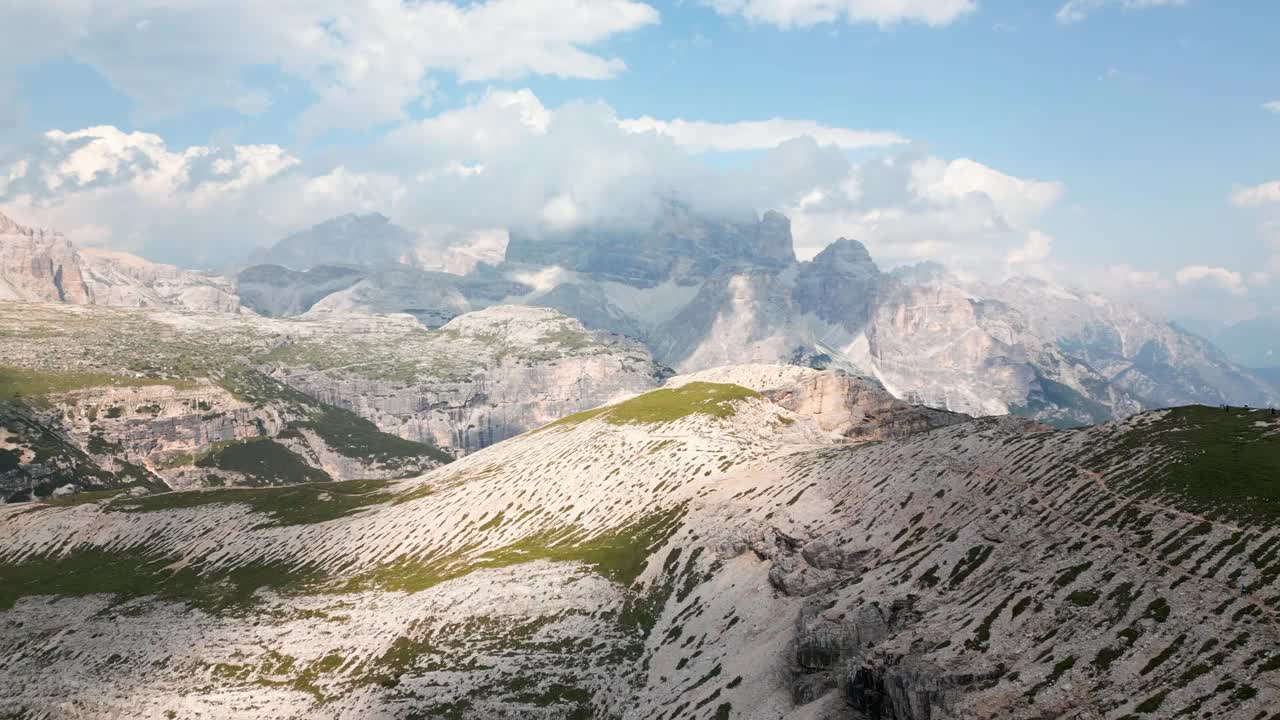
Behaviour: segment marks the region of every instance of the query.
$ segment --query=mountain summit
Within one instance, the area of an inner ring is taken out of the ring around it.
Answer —
[[[415,236],[380,213],[357,214],[349,213],[329,220],[283,238],[270,248],[260,251],[253,256],[251,265],[279,265],[299,271],[322,265],[339,265],[374,266],[394,264],[411,264],[415,245]]]
[[[536,234],[512,231],[505,258],[510,263],[553,266],[640,288],[652,288],[669,281],[681,286],[692,286],[728,268],[758,268],[781,269],[795,262],[789,219],[771,210],[758,220],[749,222],[707,218],[691,211],[687,206],[674,202],[648,227],[583,227],[568,231],[546,231]]]

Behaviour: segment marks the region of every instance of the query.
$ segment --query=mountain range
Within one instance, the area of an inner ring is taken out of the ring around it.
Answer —
[[[1280,404],[1280,393],[1265,374],[1236,365],[1212,343],[1135,306],[1030,278],[1013,278],[997,284],[964,282],[932,262],[883,272],[860,242],[839,238],[810,261],[796,261],[787,218],[774,212],[749,220],[721,220],[700,215],[671,202],[653,225],[511,234],[503,261],[478,263],[464,275],[425,268],[413,234],[378,214],[343,216],[287,238],[255,256],[273,263],[246,266],[234,279],[153,264],[127,254],[77,250],[57,233],[27,229],[5,219],[6,268],[0,278],[4,298],[141,307],[170,307],[209,313],[251,313],[280,318],[409,313],[427,328],[437,328],[460,315],[498,305],[527,305],[556,309],[592,330],[628,337],[645,345],[658,363],[685,373],[743,361],[833,367],[876,380],[893,394],[914,402],[973,415],[1018,414],[1062,426],[1096,423],[1150,409],[1195,403],[1264,406]]]
[[[661,363],[684,373],[739,362],[778,362],[837,368],[875,379],[896,395],[920,403],[976,415],[1018,414],[1061,425],[1092,423],[1150,409],[1192,403],[1266,406],[1280,403],[1280,393],[1265,377],[1235,364],[1210,342],[1131,304],[1029,278],[1013,278],[998,284],[964,282],[932,262],[887,272],[880,269],[860,242],[840,238],[808,262],[795,260],[788,219],[774,212],[746,222],[704,218],[673,202],[651,226],[511,234],[502,263],[480,265],[467,275],[425,271],[397,261],[403,251],[388,252],[356,268],[312,265],[303,273],[254,266],[240,273],[240,287],[249,305],[269,314],[307,315],[323,312],[409,312],[430,325],[499,302],[553,307],[593,328],[640,339]],[[263,303],[250,288],[269,287],[321,298],[308,303]],[[386,233],[382,217],[367,220],[369,233]],[[330,288],[336,274],[345,287]]]
[[[0,705],[0,718],[500,718],[884,720],[1212,717],[1273,720],[1280,701],[1280,491],[1280,417],[1239,406],[1275,403],[1275,389],[1201,338],[1132,306],[1026,277],[991,285],[962,281],[934,263],[882,271],[861,243],[841,238],[809,261],[796,260],[786,217],[709,219],[672,202],[652,225],[512,233],[503,257],[449,265],[424,241],[380,216],[347,216],[287,239],[230,277],[154,264],[127,254],[77,248],[55,232],[29,229],[0,216],[0,493]]]

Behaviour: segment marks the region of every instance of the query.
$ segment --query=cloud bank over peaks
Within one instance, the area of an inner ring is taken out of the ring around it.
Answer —
[[[1040,216],[1058,203],[1064,192],[1062,183],[1014,177],[966,157],[949,161],[910,149],[851,166],[850,175],[837,185],[819,188],[786,211],[792,216],[800,257],[811,257],[833,238],[842,235],[862,240],[881,264],[892,266],[930,260],[942,261],[959,273],[991,278],[992,274],[1015,272],[1032,275],[1051,257],[1052,239],[1035,225]]]
[[[575,101],[549,108],[529,89],[486,91],[465,105],[396,127],[370,146],[306,159],[274,145],[168,147],[160,136],[105,127],[49,132],[0,160],[0,205],[25,222],[61,228],[77,241],[128,249],[169,263],[215,265],[340,213],[377,211],[414,230],[474,232],[505,228],[564,228],[593,224],[648,224],[670,198],[702,214],[738,218],[776,208],[791,215],[799,256],[810,258],[838,236],[859,238],[887,265],[929,259],[989,273],[1013,266],[1026,273],[1051,260],[1052,240],[1035,223],[1064,193],[1061,183],[1015,177],[971,159],[938,159],[909,144],[888,144],[882,156],[855,163],[845,150],[863,144],[864,132],[789,118],[724,124],[647,119],[643,131],[602,102]],[[750,152],[744,162],[721,168],[704,156],[717,150]],[[710,150],[702,138],[721,134],[729,139]],[[898,142],[898,135],[886,132],[883,142]]]

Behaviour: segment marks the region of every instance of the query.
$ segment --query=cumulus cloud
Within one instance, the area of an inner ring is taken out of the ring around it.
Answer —
[[[1232,193],[1230,198],[1232,203],[1241,207],[1257,206],[1275,204],[1280,204],[1280,181],[1271,181],[1256,186],[1239,188]]]
[[[1280,114],[1280,100],[1264,103],[1263,108],[1269,112],[1273,113]]]
[[[827,127],[815,122],[777,118],[760,121],[745,121],[729,123],[716,123],[679,119],[664,121],[647,116],[619,121],[621,128],[632,133],[650,132],[671,137],[677,144],[694,152],[754,150],[772,148],[786,141],[802,137],[810,137],[822,145],[832,145],[845,149],[892,146],[906,143],[907,139],[893,132],[859,130]]]
[[[1235,294],[1242,294],[1248,291],[1244,277],[1239,273],[1220,267],[1201,265],[1185,266],[1176,273],[1175,278],[1178,285],[1183,286],[1202,284],[1211,285]]]
[[[965,157],[946,163],[937,158],[928,158],[912,165],[912,188],[919,196],[943,203],[958,203],[967,199],[979,202],[990,202],[996,212],[1015,221],[1025,221],[1042,213],[1058,201],[1064,191],[1061,183],[1022,179],[1005,174]]]
[[[1186,4],[1186,0],[1069,0],[1056,12],[1056,20],[1062,24],[1070,24],[1082,21],[1098,10],[1108,6],[1116,6],[1128,10],[1133,10],[1173,6],[1181,6]]]
[[[621,59],[590,50],[608,38],[659,22],[658,12],[650,5],[632,0],[493,0],[471,3],[430,0],[410,3],[399,0],[192,0],[180,4],[158,0],[10,0],[0,23],[0,69],[66,56],[95,68],[114,86],[140,103],[144,115],[174,113],[193,105],[225,106],[250,115],[269,108],[275,88],[250,81],[251,70],[271,67],[316,98],[302,119],[304,129],[312,132],[335,127],[364,127],[401,118],[406,105],[427,98],[434,84],[429,72],[450,72],[464,82],[517,78],[531,74],[590,79],[612,77],[625,68]]]
[[[906,22],[912,22],[935,26],[948,25],[977,8],[977,0],[703,0],[719,13],[725,15],[740,15],[752,21],[772,24],[783,28],[808,27],[819,24],[843,21],[852,24],[874,24],[884,27]]]
[[[323,194],[326,175],[309,178],[299,171],[303,161],[275,145],[194,146],[173,150],[157,135],[101,126],[71,132],[49,131],[24,148],[0,159],[0,202],[7,212],[28,224],[55,227],[79,242],[147,253],[160,259],[199,262],[231,254],[260,242],[264,229],[289,227],[288,214]],[[357,195],[349,182],[340,187],[330,187],[324,213],[344,205]]]

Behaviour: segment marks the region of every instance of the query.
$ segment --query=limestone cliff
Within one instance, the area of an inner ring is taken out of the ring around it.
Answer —
[[[91,295],[81,275],[82,261],[73,244],[59,233],[48,230],[24,227],[0,213],[0,300],[87,303],[91,301]]]

